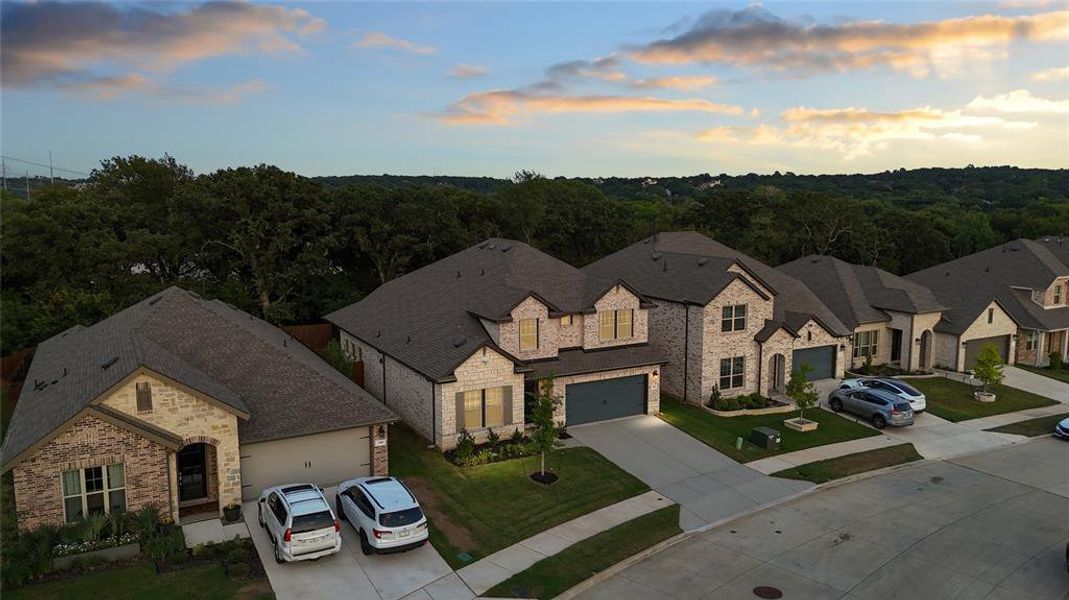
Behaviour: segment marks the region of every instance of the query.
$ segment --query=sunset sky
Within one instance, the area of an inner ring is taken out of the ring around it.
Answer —
[[[859,2],[734,4],[647,2],[421,4],[333,2],[297,4],[78,3],[2,3],[2,154],[46,163],[50,148],[57,165],[86,172],[109,155],[172,155],[198,172],[266,162],[307,175],[392,173],[506,176],[522,168],[557,176],[627,176],[790,171],[801,173],[873,172],[902,167],[1014,164],[1020,166],[1069,167],[1069,3],[1012,0],[1001,2]]]

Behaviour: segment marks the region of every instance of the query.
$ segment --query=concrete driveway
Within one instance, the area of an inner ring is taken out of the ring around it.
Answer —
[[[342,522],[343,545],[339,553],[317,560],[280,564],[275,562],[270,541],[265,530],[258,526],[256,502],[245,504],[244,509],[251,535],[276,597],[280,600],[309,600],[315,598],[347,598],[363,600],[397,600],[415,592],[422,598],[433,597],[419,590],[426,588],[433,589],[438,581],[440,587],[457,577],[429,543],[420,548],[401,554],[364,556],[361,551],[358,535],[349,524]],[[441,597],[471,597],[471,593],[464,587],[456,595],[443,593]],[[328,500],[333,500],[335,488],[327,488],[326,493]]]
[[[1005,366],[1004,371],[1004,385],[1010,386],[1053,399],[1065,404],[1069,404],[1069,384],[1041,375],[1011,366]]]
[[[1004,448],[956,461],[922,463],[863,480],[827,488],[699,534],[626,569],[580,595],[587,599],[642,598],[646,599],[753,598],[756,586],[769,586],[796,600],[836,599],[857,600],[921,599],[1064,600],[1069,597],[1069,575],[1065,567],[1065,545],[1069,540],[1069,491],[1060,484],[1069,481],[1069,443],[1047,438],[1030,444]]]
[[[592,448],[657,491],[681,505],[681,527],[685,530],[694,529],[806,490],[814,486],[810,483],[769,477],[755,470],[738,463],[656,417],[640,416],[619,420],[569,427],[568,432],[581,443]]]

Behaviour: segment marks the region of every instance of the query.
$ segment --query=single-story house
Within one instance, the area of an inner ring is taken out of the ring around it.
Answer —
[[[4,472],[13,472],[16,513],[21,528],[74,521],[88,515],[122,510],[133,511],[153,503],[179,523],[191,514],[220,514],[224,506],[257,497],[263,487],[281,483],[307,481],[328,485],[354,476],[387,473],[387,424],[398,420],[393,412],[283,331],[223,302],[206,300],[174,286],[89,327],[75,326],[38,345],[0,453]]]
[[[342,345],[363,372],[364,386],[413,428],[443,450],[453,448],[460,432],[467,431],[481,442],[493,431],[504,437],[525,426],[531,399],[544,379],[554,378],[554,392],[562,401],[557,412],[558,421],[570,425],[659,411],[659,373],[665,355],[647,342],[649,314],[654,304],[621,280],[591,276],[524,243],[495,237],[386,283],[360,301],[324,317],[336,327]]]
[[[811,368],[809,379],[842,378],[851,331],[800,281],[694,231],[659,233],[583,268],[591,276],[622,281],[657,304],[650,312],[650,342],[668,355],[661,388],[686,402],[706,403],[715,388],[724,396],[783,393],[789,375],[803,363]]]
[[[925,370],[932,366],[935,336],[932,328],[942,319],[943,305],[928,288],[876,267],[851,264],[831,256],[812,255],[781,265],[777,269],[801,281],[831,309],[842,323],[853,330],[849,360],[850,368],[858,368],[870,360],[875,365],[891,364],[909,371]]]

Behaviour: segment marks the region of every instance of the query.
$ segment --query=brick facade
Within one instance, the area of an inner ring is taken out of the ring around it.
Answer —
[[[455,382],[436,385],[437,406],[440,412],[435,440],[435,444],[444,450],[455,448],[458,431],[456,408],[456,394],[466,391],[507,386],[512,386],[512,421],[494,430],[503,437],[511,435],[517,427],[524,428],[524,376],[516,373],[514,363],[508,358],[489,348],[482,348],[454,370]],[[469,430],[478,443],[484,441],[490,429]]]
[[[789,380],[794,369],[793,358],[793,351],[797,350],[831,345],[835,345],[835,367],[834,378],[843,378],[847,357],[847,352],[851,349],[847,339],[836,337],[826,330],[818,323],[810,319],[799,331],[798,337],[793,336],[785,330],[781,329],[771,336],[762,346],[762,356],[766,363],[764,368],[768,369],[773,356],[780,354],[784,359],[784,383]],[[772,373],[766,371],[761,380],[761,394],[768,395],[771,389]]]
[[[571,384],[584,383],[638,375],[647,375],[647,407],[646,414],[655,415],[659,413],[660,390],[660,367],[656,365],[649,366],[605,371],[593,373],[558,377],[554,379],[554,393],[562,400],[555,410],[554,417],[559,423],[566,424],[567,386]]]
[[[156,504],[165,513],[170,510],[168,472],[169,449],[135,433],[87,414],[40,448],[29,458],[13,468],[14,490],[18,523],[20,528],[29,529],[48,524],[61,524],[65,521],[62,487],[62,471],[119,463],[124,464],[127,510],[135,511],[149,504]]]
[[[513,309],[511,313],[512,321],[502,323],[498,326],[501,349],[522,360],[527,360],[556,357],[560,345],[560,331],[559,318],[549,318],[549,308],[533,297],[528,297]],[[536,348],[528,350],[520,350],[520,321],[526,319],[536,319],[538,323],[538,343]]]
[[[597,314],[586,315],[582,322],[583,330],[583,337],[582,346],[586,349],[606,348],[616,346],[644,343],[648,340],[648,309],[639,308],[640,304],[639,298],[622,285],[616,285],[595,302],[595,307]],[[620,309],[633,309],[633,337],[615,340],[602,340],[599,334],[600,314],[604,311],[617,310]]]
[[[744,382],[741,388],[720,389],[723,396],[735,396],[758,392],[759,348],[755,336],[773,316],[773,300],[763,298],[742,281],[735,279],[704,307],[702,318],[702,331],[701,342],[702,354],[700,401],[705,402],[710,396],[714,387],[719,387],[720,367],[721,359],[744,356]],[[746,305],[746,315],[745,330],[722,332],[722,311],[725,306]]]
[[[235,414],[206,399],[195,396],[184,388],[180,388],[146,372],[140,372],[102,401],[104,405],[166,430],[182,438],[188,443],[206,443],[214,448],[215,466],[208,469],[216,474],[215,488],[218,497],[220,509],[228,503],[241,501],[240,459],[237,418]],[[149,383],[152,394],[152,409],[149,413],[137,411],[135,385],[142,382]],[[176,472],[172,472],[172,485],[176,496],[178,484]]]
[[[434,389],[437,384],[366,343],[341,330],[340,335],[342,348],[355,348],[349,359],[362,361],[364,365],[364,388],[386,406],[400,415],[408,425],[428,439],[436,439],[432,430],[435,417],[432,411]]]

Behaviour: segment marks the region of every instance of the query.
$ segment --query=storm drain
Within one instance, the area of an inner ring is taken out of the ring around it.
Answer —
[[[753,589],[753,593],[756,597],[768,600],[775,600],[783,597],[783,592],[777,588],[769,586],[758,586]]]

